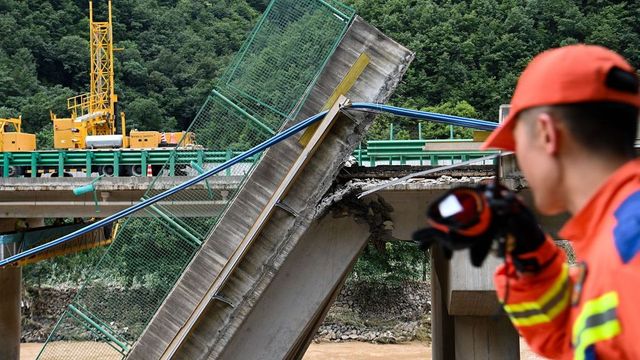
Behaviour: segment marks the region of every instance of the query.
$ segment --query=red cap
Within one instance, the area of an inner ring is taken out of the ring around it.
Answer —
[[[507,150],[515,150],[515,144],[513,136],[513,130],[516,118],[523,110],[539,106],[601,101],[618,102],[640,107],[640,95],[611,88],[607,84],[607,79],[610,71],[616,67],[627,72],[635,74],[634,68],[622,57],[616,53],[601,46],[585,45],[571,45],[564,47],[548,50],[536,56],[528,65],[520,77],[513,95],[509,114],[505,120],[487,139],[482,146],[483,149],[492,148],[499,148]]]

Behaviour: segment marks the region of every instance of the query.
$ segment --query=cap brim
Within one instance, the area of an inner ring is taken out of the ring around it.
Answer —
[[[481,150],[494,149],[500,149],[510,151],[515,151],[515,141],[513,135],[513,130],[515,122],[515,118],[516,112],[508,115],[504,122],[497,128],[493,131],[481,146]]]

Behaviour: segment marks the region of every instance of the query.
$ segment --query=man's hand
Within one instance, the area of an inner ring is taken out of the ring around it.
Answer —
[[[493,202],[492,207],[500,224],[499,226],[504,229],[501,235],[503,239],[500,243],[498,255],[502,257],[510,255],[513,263],[517,270],[522,273],[535,273],[541,270],[547,264],[540,264],[534,259],[527,260],[519,256],[534,252],[540,248],[545,240],[545,234],[540,227],[532,211],[524,205],[520,199],[511,190],[503,189],[501,193],[500,199],[488,201]]]

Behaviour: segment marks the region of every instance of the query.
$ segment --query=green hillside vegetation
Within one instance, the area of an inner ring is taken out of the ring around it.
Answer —
[[[397,105],[495,120],[498,105],[508,101],[518,75],[531,57],[546,48],[579,42],[602,44],[619,51],[636,65],[640,59],[640,28],[636,20],[640,14],[640,3],[631,1],[583,0],[348,0],[358,14],[393,38],[416,52],[416,59],[391,103]],[[186,128],[232,55],[236,52],[266,4],[266,0],[116,0],[114,4],[114,35],[116,46],[124,49],[116,53],[116,82],[122,110],[126,110],[131,128],[167,130]],[[60,0],[38,1],[0,0],[0,116],[24,115],[26,131],[38,133],[50,127],[49,109],[64,116],[67,97],[88,91],[88,3],[81,0]],[[449,131],[441,126],[424,127],[425,136],[446,137]],[[390,118],[383,118],[370,136],[383,139]],[[398,127],[406,129],[405,136],[415,136],[417,129],[406,120],[396,121]],[[106,16],[106,1],[96,1],[96,16],[99,21]]]

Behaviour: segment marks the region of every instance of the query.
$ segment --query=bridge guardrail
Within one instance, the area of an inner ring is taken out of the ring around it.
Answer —
[[[173,176],[184,175],[179,168],[189,167],[192,162],[199,166],[222,163],[241,153],[240,151],[183,150],[174,152],[170,149],[165,150],[139,150],[67,151],[4,152],[0,158],[1,177],[20,176],[37,177],[39,173],[50,171],[61,173],[70,171],[80,171],[105,165],[113,167],[113,176],[122,176],[120,167],[140,165],[140,175],[145,176],[147,165],[160,167],[168,162],[167,172],[162,175]],[[493,151],[424,151],[425,140],[374,140],[368,142],[367,146],[356,149],[353,156],[360,165],[373,167],[379,165],[426,165],[435,166],[451,164],[485,156],[496,153]],[[257,160],[257,156],[245,162],[252,163]],[[22,168],[21,173],[16,173],[15,167]],[[229,169],[224,175],[232,175]]]

